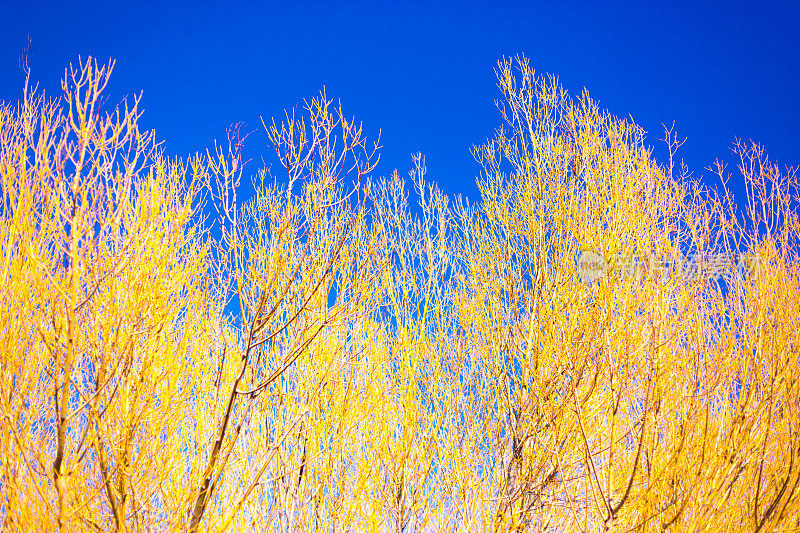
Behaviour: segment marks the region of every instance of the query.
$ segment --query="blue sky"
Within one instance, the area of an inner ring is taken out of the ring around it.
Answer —
[[[411,153],[420,149],[426,154],[429,173],[447,192],[474,196],[476,167],[467,149],[489,137],[500,121],[492,103],[498,95],[492,69],[499,56],[525,53],[539,71],[555,73],[573,94],[584,88],[614,114],[634,117],[655,144],[663,123],[675,121],[679,132],[688,138],[682,155],[697,174],[717,156],[728,157],[730,142],[736,137],[757,139],[779,163],[800,164],[800,102],[796,96],[800,73],[800,6],[787,4],[758,5],[752,2],[728,2],[713,6],[671,3],[667,6],[572,3],[543,4],[506,2],[484,3],[342,3],[242,4],[201,2],[169,5],[142,2],[49,4],[0,0],[0,100],[17,100],[24,80],[17,62],[30,36],[32,77],[53,95],[66,64],[88,54],[118,60],[110,89],[114,98],[144,90],[144,127],[155,128],[170,154],[184,155],[207,148],[232,122],[243,121],[260,132],[260,115],[269,118],[317,93],[324,84],[330,97],[340,98],[347,113],[363,120],[368,136],[382,130],[382,160],[379,173],[409,169]],[[265,136],[257,134],[249,139],[252,155],[266,151]]]

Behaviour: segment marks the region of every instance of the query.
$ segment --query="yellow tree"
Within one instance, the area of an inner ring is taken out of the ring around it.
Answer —
[[[151,134],[137,129],[139,99],[107,112],[101,108],[101,97],[113,65],[101,66],[90,59],[66,75],[63,84],[65,107],[28,89],[19,107],[3,106],[2,128],[3,268],[7,282],[3,287],[2,417],[4,525],[11,530],[143,529],[164,519],[162,491],[168,470],[184,467],[172,429],[179,421],[195,376],[181,371],[188,362],[208,352],[207,315],[215,306],[205,279],[207,253],[203,230],[196,217],[195,195],[200,181],[186,176],[186,166],[160,156]]]
[[[248,529],[254,524],[279,524],[279,530],[295,531],[303,524],[335,520],[328,503],[334,503],[335,480],[344,475],[342,461],[344,436],[360,413],[351,405],[353,365],[357,362],[364,318],[375,307],[382,269],[377,253],[382,247],[380,230],[368,222],[361,186],[377,162],[377,143],[368,144],[361,125],[348,117],[322,93],[305,104],[301,117],[294,111],[280,124],[273,122],[266,131],[285,174],[285,185],[263,171],[253,200],[240,206],[236,198],[243,170],[236,136],[231,138],[227,152],[219,148],[210,155],[206,180],[219,216],[220,237],[213,243],[222,268],[223,285],[230,285],[238,313],[228,321],[230,334],[218,343],[214,358],[219,364],[217,386],[204,415],[206,442],[193,440],[191,483],[194,487],[188,525],[190,531],[197,531],[210,507],[209,528],[223,530],[231,526]]]
[[[587,94],[571,98],[554,77],[537,76],[524,57],[498,63],[502,127],[473,153],[481,167],[479,202],[452,201],[425,177],[424,158],[414,154],[409,186],[398,175],[372,180],[378,146],[323,93],[265,128],[281,172],[257,174],[251,199],[242,202],[242,136],[232,127],[227,144],[183,162],[163,156],[151,133],[138,130],[139,98],[109,110],[101,105],[111,68],[89,60],[65,75],[62,100],[48,100],[27,85],[19,105],[0,104],[0,243],[4,281],[0,290],[0,510],[4,530],[351,531],[535,531],[798,530],[800,387],[797,174],[772,163],[758,144],[736,143],[738,174],[748,195],[740,212],[727,188],[730,178],[722,162],[715,167],[723,192],[704,187],[674,160],[681,142],[667,129],[668,162],[657,163],[639,126],[603,112]]]
[[[415,208],[409,205],[407,186],[397,173],[376,183],[371,192],[374,215],[387,235],[387,268],[383,283],[383,306],[378,317],[382,332],[380,349],[374,350],[369,368],[373,376],[365,406],[373,415],[372,423],[364,426],[369,440],[364,443],[366,460],[360,467],[365,476],[371,476],[367,519],[381,522],[396,531],[446,530],[451,527],[454,511],[450,497],[455,488],[454,461],[460,442],[459,402],[463,386],[458,378],[464,354],[453,349],[457,341],[455,297],[456,264],[453,259],[453,214],[447,197],[425,177],[426,170],[424,157],[418,153],[412,156],[414,166],[409,175],[418,204]]]
[[[726,291],[716,283],[728,233],[726,204],[684,176],[672,176],[672,166],[660,167],[649,154],[641,128],[600,111],[587,95],[572,100],[554,78],[536,76],[525,58],[501,61],[498,70],[503,124],[494,138],[474,152],[484,171],[479,182],[483,202],[462,214],[464,261],[467,265],[460,318],[469,341],[464,344],[485,375],[478,383],[480,414],[474,418],[489,436],[475,465],[485,474],[484,516],[475,516],[478,529],[662,529],[679,523],[691,528],[719,525],[763,527],[767,519],[779,522],[789,516],[784,509],[796,501],[791,489],[796,471],[790,451],[779,474],[767,474],[780,464],[766,443],[767,436],[788,445],[787,435],[774,436],[793,407],[785,403],[791,395],[764,394],[768,384],[741,374],[762,374],[766,360],[760,350],[742,349],[748,321],[730,320],[739,280],[729,277]],[[766,489],[725,496],[703,492],[707,485],[730,491],[741,480],[740,465],[711,459],[711,449],[728,460],[762,450],[750,480]],[[761,331],[781,347],[782,366],[769,372],[771,383],[793,383],[785,375],[797,366],[796,343]],[[754,515],[751,522],[725,514],[718,502],[733,499]],[[787,292],[778,308],[792,314],[792,282],[785,263],[780,267]],[[601,268],[588,278],[575,267],[587,256]],[[758,408],[751,412],[731,408],[749,397],[744,392],[758,396]],[[695,424],[702,415],[707,424]]]

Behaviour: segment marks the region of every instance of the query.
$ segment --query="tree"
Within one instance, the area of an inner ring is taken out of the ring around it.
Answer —
[[[798,185],[796,169],[775,166],[758,144],[737,142],[734,149],[748,195],[742,211],[735,205],[724,163],[713,167],[722,191],[704,185],[674,160],[681,141],[667,129],[668,163],[656,161],[640,127],[602,111],[587,94],[572,98],[554,77],[537,75],[523,56],[498,62],[501,128],[472,153],[481,167],[478,202],[449,198],[427,177],[424,156],[413,154],[410,179],[373,177],[379,146],[323,92],[279,121],[263,122],[280,172],[259,171],[250,198],[245,199],[242,128],[230,127],[226,144],[185,160],[166,157],[151,133],[138,130],[140,96],[107,110],[102,99],[113,66],[87,60],[65,74],[62,100],[50,100],[27,83],[20,104],[0,104],[0,244],[4,282],[0,290],[0,513],[4,531],[120,531],[556,531],[771,530],[800,528],[800,415]],[[599,267],[590,278],[582,274],[585,256]]]
[[[175,426],[195,413],[187,398],[201,375],[183,372],[190,361],[202,359],[210,344],[209,312],[214,310],[205,276],[208,258],[203,229],[197,218],[195,196],[200,182],[188,176],[181,162],[167,160],[158,152],[152,134],[137,130],[139,97],[107,114],[100,111],[100,98],[114,64],[101,67],[90,59],[66,75],[63,86],[66,109],[27,88],[22,103],[15,109],[5,104],[2,113],[3,270],[6,281],[2,295],[3,351],[2,360],[2,454],[5,527],[13,530],[140,529],[163,519],[162,490],[169,490],[169,470],[184,466]]]

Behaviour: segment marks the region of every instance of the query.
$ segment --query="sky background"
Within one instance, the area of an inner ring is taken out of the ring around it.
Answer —
[[[539,72],[555,73],[573,95],[586,88],[601,106],[620,116],[630,116],[646,129],[653,145],[662,133],[661,124],[675,121],[678,132],[688,138],[681,154],[697,175],[718,156],[731,160],[729,148],[735,137],[758,140],[779,164],[800,164],[800,102],[796,96],[800,75],[800,6],[787,3],[726,2],[713,7],[682,4],[636,6],[623,4],[478,2],[422,4],[335,3],[249,4],[195,2],[168,6],[143,2],[69,3],[11,2],[0,0],[0,100],[18,100],[25,79],[18,63],[30,37],[32,77],[52,96],[67,65],[82,55],[117,61],[110,86],[111,98],[144,91],[142,126],[155,129],[170,154],[185,155],[211,147],[214,139],[224,139],[227,124],[242,121],[257,132],[249,140],[248,152],[258,157],[268,150],[259,117],[268,119],[327,88],[328,96],[341,99],[345,112],[363,121],[367,135],[374,138],[381,129],[382,157],[377,174],[389,174],[395,167],[405,174],[411,165],[410,154],[421,149],[426,155],[429,174],[447,193],[475,197],[477,168],[468,148],[487,139],[500,121],[493,102],[499,95],[492,69],[501,56],[525,53]]]

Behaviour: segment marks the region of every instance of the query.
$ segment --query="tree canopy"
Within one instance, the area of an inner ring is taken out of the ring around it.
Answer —
[[[424,155],[413,155],[409,175],[373,176],[380,145],[324,91],[279,121],[263,122],[281,169],[250,174],[242,158],[243,134],[233,126],[225,143],[185,159],[165,155],[152,133],[139,130],[140,96],[109,108],[102,97],[113,67],[88,59],[66,73],[60,99],[47,98],[28,83],[19,103],[0,103],[0,270],[0,516],[3,531],[601,531],[800,530],[800,291],[796,170],[775,165],[757,143],[737,142],[735,178],[721,161],[713,170],[718,186],[692,178],[675,153],[682,143],[671,129],[664,132],[670,159],[658,163],[641,127],[603,111],[588,95],[570,96],[555,77],[537,74],[523,56],[497,62],[500,126],[473,154],[480,168],[478,202],[447,197],[426,174]],[[728,179],[745,180],[747,199],[739,208],[727,188]],[[255,182],[252,198],[243,198],[242,177]]]

